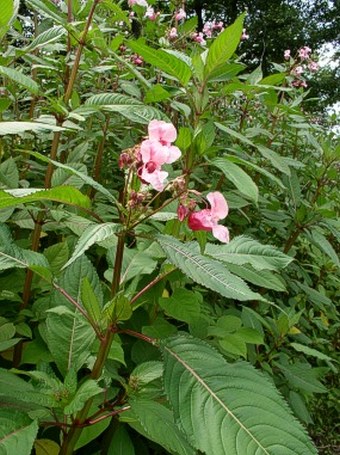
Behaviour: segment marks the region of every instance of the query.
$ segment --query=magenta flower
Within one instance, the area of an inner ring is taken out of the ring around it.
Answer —
[[[148,6],[144,17],[147,18],[152,21],[156,21],[158,17],[160,14],[159,12],[155,12],[153,7]]]
[[[178,33],[176,27],[173,27],[168,33],[168,37],[170,40],[174,40],[174,39],[178,38]]]
[[[219,221],[224,219],[228,214],[228,205],[223,195],[219,192],[211,192],[206,197],[210,204],[210,209],[204,209],[190,214],[188,218],[188,225],[190,229],[195,230],[211,231],[214,237],[224,243],[229,243],[229,232],[226,227],[218,224]]]

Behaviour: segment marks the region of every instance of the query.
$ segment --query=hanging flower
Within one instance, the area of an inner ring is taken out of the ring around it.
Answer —
[[[181,7],[175,15],[175,19],[176,21],[180,21],[186,18],[187,15],[184,9],[182,8]]]
[[[305,46],[298,50],[298,54],[301,60],[307,60],[309,58],[310,54],[313,51],[307,46]]]
[[[224,219],[228,214],[228,205],[223,195],[219,192],[211,192],[206,197],[210,204],[210,208],[190,213],[188,219],[188,225],[190,229],[195,230],[211,231],[214,237],[224,243],[229,243],[229,232],[226,227],[218,224],[219,221]]]
[[[249,34],[247,34],[245,27],[242,32],[241,39],[242,40],[248,40],[249,38]]]
[[[174,27],[170,29],[168,33],[168,37],[170,40],[174,40],[174,39],[178,38],[178,33],[176,27]]]
[[[284,51],[284,58],[285,60],[289,60],[291,55],[291,51],[288,49]]]
[[[145,13],[144,17],[149,19],[151,21],[156,21],[158,17],[160,14],[159,12],[155,12],[153,7],[148,6],[147,9],[146,13]]]
[[[137,172],[142,182],[150,184],[156,191],[162,191],[165,185],[165,181],[168,176],[168,172],[162,170],[162,165],[166,164],[170,164],[177,160],[181,156],[181,152],[178,147],[172,145],[171,143],[177,139],[177,132],[175,128],[171,123],[167,123],[163,121],[154,120],[150,122],[148,129],[149,139],[144,140],[141,144],[139,153],[140,159],[140,164]]]

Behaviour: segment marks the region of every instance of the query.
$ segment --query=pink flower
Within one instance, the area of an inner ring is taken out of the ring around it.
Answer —
[[[152,120],[149,124],[148,129],[149,139],[152,140],[161,142],[161,144],[165,145],[169,145],[177,139],[177,133],[175,127],[170,123],[163,121],[156,120]]]
[[[148,6],[148,4],[146,0],[128,0],[128,4],[130,8],[131,7],[135,5],[141,6],[147,8]]]
[[[248,40],[249,38],[249,34],[246,33],[246,29],[244,28],[242,32],[241,39],[242,40]]]
[[[162,170],[161,166],[164,164],[169,164],[174,162],[181,156],[181,152],[178,147],[171,145],[171,143],[177,139],[177,133],[175,128],[171,123],[167,123],[163,121],[154,120],[150,122],[148,127],[149,139],[144,140],[141,144],[139,155],[141,162],[137,172],[142,182],[149,183],[152,187],[158,191],[162,191],[165,185],[165,181],[168,176],[168,172]]]
[[[178,37],[178,33],[176,28],[174,26],[168,33],[168,38],[171,40],[176,39]]]
[[[182,222],[187,217],[189,213],[189,209],[185,206],[181,204],[178,207],[177,212],[178,220]]]
[[[284,58],[285,60],[289,60],[291,55],[291,51],[288,49],[284,51]]]
[[[298,54],[301,59],[301,60],[305,60],[309,58],[310,54],[313,51],[307,46],[305,46],[300,49],[299,48]]]
[[[131,58],[132,62],[136,65],[139,66],[143,65],[144,61],[142,57],[137,54],[134,54]]]
[[[206,36],[207,38],[211,38],[212,36],[213,27],[211,21],[210,23],[209,21],[205,23],[203,28],[203,32]]]
[[[319,69],[319,64],[317,62],[311,61],[308,66],[309,70],[312,72],[317,72]]]
[[[160,14],[159,12],[155,12],[153,7],[148,6],[144,17],[145,17],[152,21],[156,21],[158,17]]]
[[[218,220],[223,220],[228,214],[228,205],[223,195],[219,192],[211,192],[206,197],[210,204],[210,209],[204,209],[190,214],[188,218],[188,225],[193,231],[198,230],[211,231],[214,237],[224,243],[229,243],[229,232],[226,227],[218,224]]]
[[[181,20],[186,18],[187,15],[184,9],[182,8],[181,7],[175,15],[175,20],[177,21],[181,21]]]
[[[204,36],[202,32],[196,33],[198,32],[194,32],[191,36],[193,40],[194,41],[200,44],[205,45],[206,43]]]
[[[298,66],[296,67],[292,70],[292,74],[297,75],[295,76],[300,76],[304,71],[303,67],[302,66]]]

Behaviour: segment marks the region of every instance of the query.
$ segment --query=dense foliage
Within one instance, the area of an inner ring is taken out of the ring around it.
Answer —
[[[197,29],[197,17],[188,18],[178,4],[164,14],[141,0],[129,0],[128,4],[111,0],[68,1],[28,0],[19,7],[17,0],[2,0],[0,76],[2,81],[0,104],[0,454],[133,454],[281,455],[334,454],[339,447],[337,428],[339,318],[336,302],[339,296],[338,193],[339,142],[333,130],[303,109],[307,98],[305,75],[312,80],[317,65],[307,43],[284,56],[272,74],[264,77],[260,66],[250,71],[239,56],[240,41],[245,40],[244,13],[232,23],[208,22],[204,34]]]

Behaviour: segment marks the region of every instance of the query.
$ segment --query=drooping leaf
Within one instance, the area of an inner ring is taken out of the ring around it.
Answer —
[[[77,189],[69,186],[61,186],[50,189],[31,188],[25,189],[0,190],[0,210],[9,207],[15,207],[22,204],[29,203],[33,203],[42,201],[51,201],[63,204],[71,205],[86,208],[90,207],[91,203],[88,197],[84,195]]]
[[[227,179],[231,181],[243,195],[251,199],[256,203],[258,202],[258,187],[248,174],[240,167],[234,163],[225,159],[221,158],[217,158],[212,161],[212,164],[219,168],[223,172]]]
[[[46,123],[32,122],[10,121],[0,122],[0,135],[15,134],[19,134],[28,131],[32,131],[36,133],[50,131],[62,131],[66,129],[64,128]]]
[[[38,94],[39,90],[40,90],[38,84],[30,77],[15,69],[7,67],[0,66],[0,74],[8,78],[20,86],[24,87],[25,88],[29,91],[34,94]]]
[[[74,251],[71,257],[68,262],[64,265],[63,269],[67,268],[71,264],[93,245],[98,242],[103,241],[115,235],[118,228],[117,224],[113,223],[105,223],[101,224],[95,225],[90,225],[84,232],[79,239],[77,243]]]
[[[61,37],[66,34],[66,29],[62,26],[54,26],[45,31],[41,33],[35,38],[33,40],[27,47],[23,48],[22,52],[26,52],[30,51],[31,52],[46,45],[54,42],[60,40]]]
[[[208,255],[220,261],[240,265],[249,264],[257,270],[261,270],[265,269],[270,270],[276,270],[284,268],[292,261],[292,258],[283,253],[275,247],[270,245],[263,245],[257,241],[245,236],[237,236],[227,245],[222,245],[207,244],[205,252]]]
[[[161,49],[155,49],[148,46],[139,41],[130,41],[129,46],[133,51],[142,56],[144,60],[148,63],[161,70],[178,80],[182,85],[186,86],[190,79],[192,72],[190,66],[180,58]]]
[[[21,455],[30,455],[32,450],[33,444],[38,431],[38,425],[36,421],[32,421],[26,414],[12,409],[6,409],[0,408],[0,453],[4,455],[20,454]]]
[[[225,454],[244,455],[245,453],[263,455],[295,455],[316,454],[317,452],[300,424],[295,420],[283,399],[268,379],[249,364],[242,362],[228,364],[224,358],[205,342],[189,337],[179,336],[164,341],[162,348],[165,366],[164,377],[164,387],[177,420],[186,434],[190,443],[196,448],[208,455]]]
[[[158,235],[157,240],[167,255],[170,262],[180,269],[186,275],[196,282],[228,298],[244,301],[249,300],[264,300],[261,296],[251,291],[245,282],[240,278],[231,273],[219,262],[199,253],[199,247],[197,243],[193,242],[186,244],[179,241],[169,236],[162,235]]]

